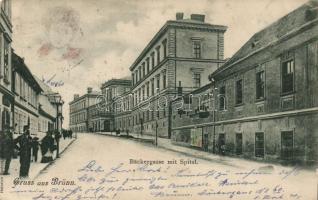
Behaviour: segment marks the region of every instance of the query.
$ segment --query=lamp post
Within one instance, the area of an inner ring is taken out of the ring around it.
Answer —
[[[51,99],[51,100],[56,106],[56,127],[55,140],[57,144],[57,148],[56,157],[59,158],[59,140],[61,135],[62,123],[62,106],[64,103],[60,94],[56,93],[50,95]]]

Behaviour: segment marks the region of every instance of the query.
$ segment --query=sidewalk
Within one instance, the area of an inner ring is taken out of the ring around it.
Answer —
[[[29,173],[29,179],[32,180],[36,178],[42,170],[43,170],[52,163],[40,163],[42,156],[40,150],[39,150],[38,154],[38,158],[37,162],[31,162]],[[3,177],[5,182],[7,183],[12,182],[12,180],[18,177],[19,177],[19,170],[20,168],[19,157],[15,159],[13,159],[11,160],[10,167],[9,171],[10,175],[5,175],[7,176],[0,175],[2,177]],[[71,139],[67,138],[65,139],[61,138],[59,146],[60,150],[60,156],[76,139],[74,138]],[[55,152],[54,150],[53,155],[54,162],[56,158],[56,150]]]
[[[278,163],[272,163],[250,160],[246,159],[227,156],[223,156],[209,152],[207,152],[177,145],[171,143],[170,139],[164,138],[158,138],[158,146],[160,148],[196,158],[213,162],[229,166],[242,169],[253,167],[256,169],[262,169],[266,168],[274,170],[284,170],[295,168],[295,166],[284,166]],[[143,143],[143,140],[152,141],[153,144],[155,144],[155,137],[148,135],[142,135],[134,133],[129,133],[129,136],[134,137],[131,139],[137,139]],[[106,135],[110,135],[116,137],[115,131],[111,134],[107,132],[100,133],[101,134]],[[121,136],[126,135],[123,132]]]

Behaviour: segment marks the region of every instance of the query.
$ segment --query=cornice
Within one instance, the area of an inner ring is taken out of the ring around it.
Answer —
[[[219,32],[223,32],[223,33],[227,30],[227,26],[218,25],[214,25],[206,23],[201,23],[187,22],[180,20],[181,21],[175,20],[168,20],[164,25],[155,35],[146,46],[142,51],[140,54],[130,67],[130,71],[131,71],[135,68],[148,52],[156,43],[161,37],[162,35],[166,33],[169,28],[173,28],[192,29],[204,31]]]

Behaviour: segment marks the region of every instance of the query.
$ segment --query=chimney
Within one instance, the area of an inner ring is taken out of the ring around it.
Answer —
[[[203,22],[205,21],[205,15],[199,14],[191,14],[191,20],[193,20]]]
[[[88,95],[89,94],[92,93],[92,87],[88,87],[87,90]]]
[[[176,20],[182,20],[183,19],[184,13],[180,12],[179,12],[177,13],[176,14]]]
[[[78,97],[79,99],[79,94],[74,94],[74,99],[75,101]]]

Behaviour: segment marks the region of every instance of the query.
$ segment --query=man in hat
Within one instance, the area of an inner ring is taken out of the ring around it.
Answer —
[[[19,148],[20,162],[20,177],[28,177],[29,170],[30,166],[31,158],[32,138],[30,136],[29,126],[27,124],[23,129],[23,134],[18,137],[15,141],[15,144],[19,144]]]
[[[5,166],[3,175],[9,175],[9,171],[10,165],[14,150],[14,145],[12,133],[12,127],[8,126],[10,125],[5,125],[3,134],[1,134],[1,142],[2,158],[5,159]]]

